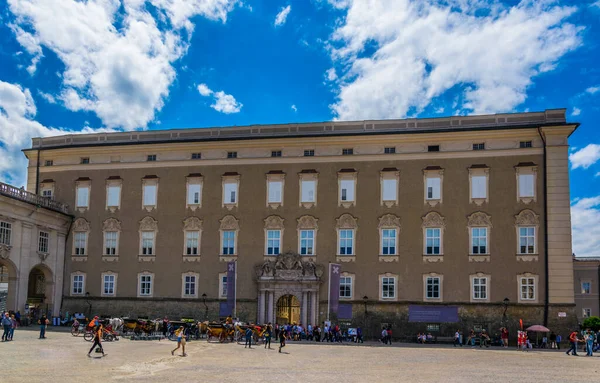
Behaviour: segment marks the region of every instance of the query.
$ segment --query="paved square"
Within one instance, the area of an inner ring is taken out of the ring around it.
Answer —
[[[171,356],[170,351],[177,343],[169,341],[132,341],[127,339],[103,343],[108,356],[101,358],[87,358],[86,354],[91,345],[82,338],[59,332],[47,332],[47,340],[39,340],[37,331],[16,331],[14,342],[0,343],[0,357],[2,368],[2,377],[11,382],[72,381],[98,382],[102,381],[187,382],[394,382],[406,381],[419,382],[598,382],[600,363],[599,357],[567,357],[564,352],[544,351],[523,353],[512,350],[459,348],[407,345],[388,347],[374,343],[370,345],[332,345],[303,342],[289,342],[285,353],[279,354],[276,349],[267,351],[262,347],[250,350],[236,344],[216,344],[199,341],[187,342],[188,357]]]

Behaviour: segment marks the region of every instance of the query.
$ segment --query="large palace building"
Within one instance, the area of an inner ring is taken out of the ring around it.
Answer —
[[[330,317],[376,330],[383,322],[404,329],[417,322],[431,330],[457,320],[472,326],[495,326],[503,322],[545,323],[556,328],[576,324],[571,236],[568,160],[568,138],[579,124],[566,122],[564,108],[544,112],[422,119],[316,123],[74,135],[33,139],[31,148],[23,151],[29,160],[27,190],[71,206],[70,213],[75,216],[67,241],[63,312],[93,311],[105,315],[158,317],[164,315],[215,319],[222,314],[228,287],[226,268],[230,261],[237,261],[236,313],[243,321],[319,323],[328,318],[329,263],[340,264],[339,310]]]

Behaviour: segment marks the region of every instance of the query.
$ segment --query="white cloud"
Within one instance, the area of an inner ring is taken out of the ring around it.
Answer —
[[[581,109],[576,107],[574,107],[571,114],[573,116],[577,116],[581,114]]]
[[[337,79],[337,74],[335,68],[331,68],[326,71],[326,76],[329,81],[333,81]]]
[[[297,112],[297,108],[296,105],[292,105],[291,108],[294,112]]]
[[[282,7],[281,10],[276,16],[274,24],[275,27],[285,24],[286,21],[289,14],[291,10],[291,5],[286,6],[288,7]]]
[[[580,167],[586,169],[588,168],[599,160],[600,160],[600,145],[596,144],[588,144],[587,146],[573,153],[569,154],[569,161],[570,159],[572,169],[576,169]]]
[[[565,20],[577,10],[573,7],[562,7],[546,1],[539,2],[525,1],[511,8],[494,2],[487,16],[481,16],[481,1],[439,1],[429,5],[419,1],[400,0],[392,1],[368,1],[347,0],[334,3],[347,13],[330,38],[331,56],[337,66],[345,68],[337,93],[338,99],[331,107],[336,117],[342,119],[396,118],[406,116],[409,110],[421,111],[436,97],[457,86],[462,92],[459,108],[477,113],[489,113],[512,110],[526,99],[526,92],[534,77],[557,66],[559,60],[564,54],[577,48],[581,43],[580,28]]]
[[[435,111],[436,114],[440,114],[444,113],[445,109],[444,107],[438,107],[440,108],[436,108]]]
[[[597,1],[593,3],[589,6],[594,7],[600,8],[600,0],[598,1]]]
[[[200,84],[198,87],[198,91],[202,96],[207,97],[212,95],[214,99],[214,103],[209,106],[219,112],[227,114],[237,113],[241,111],[243,104],[238,102],[233,96],[222,91],[213,92],[206,84]]]
[[[595,175],[595,177],[600,177],[600,172],[597,172]]]
[[[600,86],[591,86],[593,87],[588,87],[586,90],[586,92],[593,95],[594,94],[600,91]]]
[[[14,185],[18,187],[26,185],[26,177],[27,161],[21,150],[30,146],[32,137],[54,136],[63,134],[84,133],[103,131],[110,131],[110,129],[92,129],[86,126],[80,131],[76,132],[44,126],[34,119],[37,111],[33,98],[29,89],[24,89],[19,85],[0,81],[0,143],[0,180]]]
[[[65,66],[62,76],[62,89],[60,98],[68,109],[93,111],[108,126],[129,129],[144,127],[154,119],[155,112],[161,109],[169,93],[169,88],[176,76],[172,63],[186,54],[194,27],[191,19],[196,16],[225,22],[228,14],[236,4],[236,0],[197,0],[184,2],[179,0],[130,0],[126,1],[108,0],[71,1],[63,0],[9,0],[9,9],[16,17],[12,28],[18,41],[32,57],[32,63],[28,71],[33,72],[37,63],[42,59],[42,46],[54,52]]]
[[[600,255],[600,196],[589,198],[583,198],[571,205],[572,226],[573,252],[579,256],[596,256]]]
[[[43,92],[42,91],[38,91],[38,94],[45,100],[49,103],[52,104],[56,104],[56,99],[52,94]]]

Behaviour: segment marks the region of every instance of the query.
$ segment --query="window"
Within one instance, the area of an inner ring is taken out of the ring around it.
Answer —
[[[151,296],[152,294],[152,275],[147,274],[143,274],[139,276],[139,295],[142,296]]]
[[[43,189],[42,192],[42,196],[46,198],[52,199],[52,189]]]
[[[104,275],[103,278],[103,295],[114,295],[115,293],[115,275]]]
[[[440,146],[438,145],[429,145],[428,148],[428,152],[439,152],[440,150]]]
[[[315,154],[314,150],[304,150],[304,156],[307,157],[314,156]]]
[[[345,148],[343,149],[342,150],[342,155],[353,155],[353,148]]]
[[[480,228],[471,228],[471,254],[487,254],[488,250],[487,245],[487,228],[478,227]]]
[[[225,183],[224,188],[225,204],[235,204],[237,201],[237,184],[235,183]]]
[[[472,280],[472,296],[474,300],[488,300],[487,281],[487,277],[474,277]]]
[[[107,207],[118,207],[120,206],[120,202],[121,186],[119,185],[109,185],[107,188]]]
[[[485,150],[485,143],[474,143],[473,146],[473,150]]]
[[[12,224],[11,224],[7,222],[0,221],[0,244],[2,244],[10,246],[11,242]]]
[[[425,255],[441,255],[441,228],[426,228],[426,250]]]
[[[53,160],[45,160],[45,166],[53,166]]]
[[[302,188],[301,197],[301,202],[316,202],[316,197],[315,199],[316,191],[316,180],[302,180],[301,183],[301,190]]]
[[[383,191],[382,196],[384,202],[387,201],[392,201],[396,202],[397,200],[397,179],[395,178],[389,178],[387,179],[383,179],[382,182],[382,187]]]
[[[192,153],[191,155],[191,159],[201,159],[201,153]]]
[[[586,281],[587,282],[582,282],[581,286],[582,286],[581,290],[581,294],[590,294],[591,292],[591,283]]]
[[[517,182],[517,201],[527,204],[533,201],[536,201],[536,191],[537,187],[536,184],[537,166],[532,163],[519,163],[515,168],[516,172]]]
[[[532,141],[520,141],[520,143],[519,147],[522,148],[531,148],[532,146]]]
[[[347,201],[351,202],[355,200],[354,190],[355,182],[354,180],[347,179],[343,179],[340,183],[340,200],[343,201]]]
[[[339,246],[338,247],[338,255],[353,255],[354,243],[353,244],[354,231],[351,229],[340,229],[338,232],[339,237],[338,242]]]
[[[80,184],[78,183],[76,187],[76,207],[81,208],[85,208],[89,207],[89,199],[90,189],[89,184]]]
[[[192,181],[189,181],[187,185],[187,202],[188,206],[191,205],[199,205],[201,201],[202,184],[198,182],[196,183],[197,182],[192,183]]]
[[[74,254],[77,255],[85,255],[86,251],[87,243],[86,245],[87,239],[87,233],[85,232],[75,232],[74,237]]]
[[[426,298],[429,299],[439,299],[440,297],[440,288],[441,282],[439,277],[427,277],[426,280]]]
[[[104,254],[109,256],[113,256],[117,254],[117,240],[118,232],[114,231],[109,231],[111,232],[105,232],[104,235],[104,247],[105,251]]]
[[[231,151],[233,152],[227,152],[227,158],[231,159],[233,158],[237,158],[237,152],[235,151]]]
[[[487,199],[487,175],[471,175],[471,199]]]
[[[583,308],[582,311],[583,318],[587,318],[591,317],[591,309],[589,308]]]
[[[348,276],[341,276],[340,279],[340,291],[339,298],[344,299],[351,299],[352,297],[352,277]]]
[[[143,186],[143,203],[144,207],[149,208],[154,208],[157,204],[157,189],[158,185],[155,181],[143,180],[147,181]]]
[[[271,157],[282,157],[282,151],[278,150],[279,151],[272,151],[271,153]]]
[[[520,280],[520,299],[523,300],[535,300],[535,278],[533,277],[521,277]]]
[[[519,175],[519,197],[533,197],[534,195],[534,175],[532,174],[521,174],[523,175]]]
[[[536,254],[535,242],[535,227],[519,227],[519,254]]]
[[[235,253],[235,231],[222,231],[222,255],[234,255]]]
[[[89,164],[90,162],[90,161],[89,157],[84,157],[80,159],[80,163],[83,164]]]
[[[314,240],[315,230],[300,230],[300,255],[314,255]]]
[[[385,147],[384,149],[384,153],[387,154],[392,154],[396,153],[396,148],[394,147]]]
[[[283,181],[281,180],[269,180],[268,183],[268,203],[282,203]]]
[[[84,293],[84,275],[80,274],[74,274],[76,275],[72,275],[72,292],[71,290],[72,295],[83,295]]]
[[[39,233],[38,250],[39,252],[44,253],[48,253],[49,251],[49,234],[48,232],[40,231]]]
[[[437,177],[427,177],[426,182],[427,191],[426,198],[429,200],[439,200],[440,198],[441,182],[441,178]]]
[[[196,296],[196,276],[194,275],[185,275],[184,278],[184,296]]]
[[[226,273],[221,273],[219,276],[219,298],[226,298],[227,296],[227,277]]]
[[[267,230],[267,249],[266,254],[269,255],[276,255],[280,254],[281,231],[279,230]]]
[[[156,161],[156,155],[154,154],[152,155],[147,155],[147,161],[149,162]]]
[[[142,250],[141,255],[154,255],[154,250],[155,232],[151,231],[143,231],[142,234]]]
[[[381,238],[382,242],[381,253],[383,255],[396,255],[396,237],[397,233],[396,229],[381,229],[382,236]]]
[[[186,234],[186,255],[198,255],[199,253],[199,232],[197,231],[188,231],[184,234]]]
[[[396,294],[395,293],[395,286],[396,278],[394,277],[382,277],[381,280],[381,298],[386,299],[390,299],[395,298]]]
[[[239,190],[239,186],[240,174],[233,172],[223,174],[222,179],[222,188],[223,192],[222,201],[222,206],[230,210],[238,204],[239,196],[238,197]]]

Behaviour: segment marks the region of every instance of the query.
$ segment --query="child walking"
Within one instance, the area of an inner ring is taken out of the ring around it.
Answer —
[[[186,342],[185,335],[185,325],[186,327],[185,323],[184,325],[178,328],[175,332],[175,334],[177,338],[177,347],[171,352],[173,356],[176,350],[177,351],[181,346],[182,350],[182,356],[188,356],[185,352],[185,346]]]

